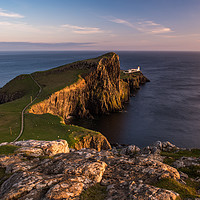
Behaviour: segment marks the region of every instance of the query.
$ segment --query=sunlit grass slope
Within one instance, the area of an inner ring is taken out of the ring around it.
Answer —
[[[14,140],[19,133],[20,129],[21,112],[24,107],[38,94],[39,88],[35,82],[32,79],[30,75],[21,75],[7,83],[2,89],[1,87],[0,92],[5,92],[11,94],[18,94],[23,97],[7,103],[0,104],[0,142],[10,142]],[[83,77],[91,71],[93,66],[96,66],[96,64],[103,56],[97,58],[80,61],[51,69],[46,71],[36,72],[32,74],[33,78],[39,83],[42,88],[42,91],[38,98],[34,103],[38,102],[47,98],[53,93],[63,88],[72,84],[77,81],[80,75]],[[80,132],[80,136],[87,133],[98,134],[98,133],[79,127],[67,125],[60,123],[61,119],[59,117],[48,114],[42,115],[36,115],[30,114],[26,112],[25,117],[25,127],[23,135],[20,139],[30,139],[51,140],[60,139],[58,138],[67,139],[73,146],[74,142],[72,135]],[[110,54],[106,54],[105,57],[112,55]]]

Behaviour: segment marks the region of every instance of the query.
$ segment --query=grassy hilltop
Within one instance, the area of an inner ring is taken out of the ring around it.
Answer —
[[[12,80],[0,89],[0,93],[5,93],[9,96],[15,96],[20,97],[16,99],[16,100],[1,104],[0,105],[0,142],[10,142],[14,140],[17,136],[19,134],[21,122],[21,112],[24,107],[33,99],[37,94],[39,90],[38,86],[32,79],[29,74],[24,74],[17,77]],[[28,139],[51,140],[55,140],[60,138],[65,139],[72,145],[74,144],[75,140],[84,135],[93,134],[101,134],[96,132],[79,127],[71,125],[66,125],[62,123],[62,119],[56,116],[50,114],[36,115],[26,112],[25,117],[25,128],[22,136],[19,140]],[[42,87],[42,91],[38,98],[34,103],[39,102],[49,97],[53,93],[61,89],[74,83],[78,80],[80,76],[84,77],[86,75],[92,70],[94,65],[103,57],[101,55],[100,57],[76,62],[58,67],[45,71],[36,72],[31,74],[34,78],[40,85]],[[106,54],[103,56],[108,57],[113,54]],[[80,67],[85,65],[87,62],[87,67]]]
[[[21,126],[21,113],[24,107],[36,97],[40,89],[37,83],[43,88],[37,99],[32,103],[35,105],[41,105],[41,102],[47,102],[44,107],[51,111],[41,113],[28,113],[29,107],[24,114],[25,122],[24,131],[19,140],[35,139],[40,140],[49,140],[66,139],[72,148],[76,144],[80,148],[89,143],[101,143],[101,145],[105,145],[106,138],[100,133],[80,127],[72,125],[66,125],[61,117],[66,105],[66,96],[71,104],[68,104],[68,110],[73,106],[73,110],[68,113],[73,115],[73,111],[79,113],[83,111],[85,113],[94,111],[98,114],[104,114],[107,112],[112,112],[123,108],[122,104],[129,99],[131,93],[139,88],[139,85],[144,83],[149,80],[139,72],[132,74],[125,74],[121,71],[120,73],[119,55],[113,53],[109,53],[102,56],[95,58],[76,62],[44,71],[35,72],[30,75],[26,74],[21,75],[13,79],[2,88],[0,88],[0,142],[12,142],[19,134]],[[83,90],[77,83],[84,78],[85,83]],[[64,94],[65,90],[68,86],[73,87],[73,93],[69,92]],[[58,93],[60,99],[57,103],[57,99],[56,93]],[[60,104],[56,107],[56,103]],[[94,142],[97,138],[98,142]],[[93,138],[94,141],[89,140]],[[31,107],[32,110],[36,109]],[[53,115],[48,113],[53,113]]]

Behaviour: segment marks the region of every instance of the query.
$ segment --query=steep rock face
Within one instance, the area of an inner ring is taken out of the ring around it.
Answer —
[[[98,150],[98,151],[111,149],[111,145],[110,144],[105,136],[98,134],[100,135],[87,135],[80,140],[80,141],[75,143],[75,149],[78,150],[82,149],[83,148],[92,148]]]
[[[122,109],[122,104],[129,99],[130,95],[135,89],[139,88],[139,84],[145,82],[145,77],[141,74],[135,79],[128,79],[120,80],[120,70],[119,55],[113,53],[108,56],[103,56],[98,63],[97,61],[96,67],[93,66],[92,70],[88,75],[83,78],[79,77],[78,81],[72,85],[54,93],[47,99],[43,101],[32,106],[29,112],[31,113],[38,114],[49,113],[63,117],[65,120],[70,115],[78,117],[92,117],[96,115],[103,114],[116,111]]]
[[[140,71],[137,75],[131,74],[129,74],[129,76],[125,78],[122,79],[122,83],[121,84],[125,85],[123,84],[127,83],[128,87],[129,88],[124,91],[123,89],[123,93],[124,92],[127,90],[130,92],[129,95],[130,96],[132,96],[139,88],[140,90],[140,85],[142,85],[146,83],[147,82],[149,82],[149,78],[148,80]],[[127,87],[126,85],[125,87]]]

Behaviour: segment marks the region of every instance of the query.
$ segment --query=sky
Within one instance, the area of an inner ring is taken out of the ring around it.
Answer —
[[[116,51],[121,50],[144,51],[200,51],[200,0],[106,0],[29,0],[0,0],[0,51],[14,50],[112,50]]]

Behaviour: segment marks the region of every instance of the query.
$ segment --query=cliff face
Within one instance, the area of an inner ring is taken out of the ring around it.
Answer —
[[[147,82],[149,82],[149,78],[148,80],[141,72],[136,73],[138,74],[131,74],[127,75],[123,78],[122,79],[122,85],[126,85],[125,83],[128,83],[126,84],[128,85],[124,87],[129,87],[124,90],[121,92],[125,92],[127,89],[129,92],[129,96],[132,96],[139,88],[140,90],[140,85],[142,85],[146,83]]]
[[[77,151],[78,150],[85,148],[89,148],[96,149],[98,151],[111,149],[111,146],[106,137],[101,134],[97,134],[99,135],[87,135],[82,138],[82,139],[75,143],[74,147]]]
[[[131,77],[121,80],[120,79],[120,70],[119,55],[113,53],[108,56],[104,56],[96,63],[96,67],[93,67],[93,70],[86,76],[84,78],[80,77],[78,81],[70,86],[66,87],[63,89],[54,93],[47,99],[43,101],[32,106],[29,112],[31,113],[38,114],[50,113],[55,115],[59,115],[65,119],[70,115],[78,117],[85,117],[89,118],[100,114],[104,114],[109,112],[113,112],[122,109],[122,104],[129,99],[130,95],[133,91],[139,87],[140,82],[144,81],[142,73],[136,78]]]

